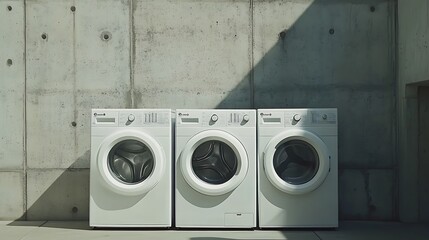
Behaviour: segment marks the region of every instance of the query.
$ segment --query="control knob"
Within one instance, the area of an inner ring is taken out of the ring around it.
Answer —
[[[214,113],[211,117],[211,121],[215,122],[218,121],[218,116],[215,114]]]
[[[132,114],[131,113],[128,117],[128,121],[131,122],[133,122],[135,120],[135,116]]]
[[[299,114],[295,114],[293,117],[293,120],[297,122],[301,120],[301,116]]]
[[[246,122],[247,122],[251,119],[250,118],[246,113],[243,117],[243,121]]]

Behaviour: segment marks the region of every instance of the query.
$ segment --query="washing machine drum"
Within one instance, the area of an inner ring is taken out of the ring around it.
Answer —
[[[141,182],[145,180],[152,173],[154,165],[154,159],[153,155],[147,146],[140,142],[135,140],[127,140],[116,144],[109,153],[108,158],[108,162],[109,168],[113,176],[119,180],[125,183],[133,184]]]
[[[205,195],[209,195],[213,196],[226,194],[232,191],[240,185],[247,175],[248,167],[248,159],[245,148],[237,138],[226,132],[218,130],[208,130],[197,134],[188,141],[181,153],[179,165],[183,176],[186,182],[195,190]]]
[[[233,177],[237,170],[238,163],[238,159],[235,153],[231,147],[224,142],[215,140],[211,140],[203,143],[196,148],[192,156],[192,168],[197,177],[206,182],[212,184],[222,184],[228,181]]]
[[[278,189],[289,194],[304,194],[312,191],[318,188],[326,178],[329,172],[330,163],[330,159],[327,146],[319,137],[312,133],[304,130],[287,130],[273,137],[266,146],[263,156],[263,166],[268,180]]]
[[[319,168],[319,156],[317,152],[313,146],[306,142],[301,140],[291,140],[280,144],[275,152],[273,159],[273,165],[276,172],[279,177],[286,182],[292,184],[297,185],[304,184],[308,182],[313,179],[317,172]]]

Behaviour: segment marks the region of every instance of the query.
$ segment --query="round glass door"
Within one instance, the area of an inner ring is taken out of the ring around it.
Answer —
[[[237,170],[238,163],[238,159],[233,149],[225,143],[220,141],[215,140],[211,140],[203,143],[196,148],[192,156],[192,167],[194,172],[197,176],[201,180],[211,184],[222,184],[228,181],[233,177]]]
[[[121,181],[126,184],[134,184],[139,183],[143,181],[148,178],[153,171],[154,165],[154,158],[153,154],[148,147],[143,143],[136,140],[125,140],[116,144],[110,151],[108,157],[108,163],[111,173],[117,180]]]
[[[273,165],[275,170],[277,174],[282,180],[286,182],[294,185],[298,185],[306,183],[313,179],[317,172],[319,167],[319,157],[317,152],[315,148],[311,145],[304,141],[300,140],[291,140],[283,143],[278,146],[274,154],[273,161]]]
[[[329,167],[330,163],[328,149],[324,142],[316,135],[310,132],[303,130],[296,129],[282,132],[272,138],[267,145],[264,151],[264,158],[263,162],[266,175],[268,179],[275,187],[284,192],[291,194],[303,194],[313,191],[321,185],[329,173]]]
[[[180,155],[180,166],[182,174],[186,182],[195,190],[206,195],[221,195],[233,191],[244,180],[248,170],[248,158],[245,149],[239,140],[230,134],[219,130],[207,130],[194,135],[186,144]]]
[[[165,156],[163,150],[156,140],[149,135],[140,131],[126,130],[110,135],[104,139],[99,149],[97,157],[97,163],[104,185],[111,190],[123,195],[138,195],[149,192],[160,180],[164,174]]]

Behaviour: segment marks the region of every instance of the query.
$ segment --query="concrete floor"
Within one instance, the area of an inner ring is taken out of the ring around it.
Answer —
[[[275,231],[271,230],[256,230],[240,231],[236,230],[230,231],[212,230],[208,231],[194,230],[103,230],[92,230],[88,227],[88,223],[83,221],[66,222],[52,221],[40,222],[0,222],[0,239],[11,240],[37,240],[62,239],[60,240],[77,239],[81,240],[92,239],[114,239],[129,240],[146,239],[155,240],[159,239],[186,240],[205,240],[262,239],[313,240],[381,240],[385,239],[394,240],[410,239],[417,240],[429,240],[429,224],[407,224],[388,222],[341,222],[339,230],[319,230],[321,229]]]

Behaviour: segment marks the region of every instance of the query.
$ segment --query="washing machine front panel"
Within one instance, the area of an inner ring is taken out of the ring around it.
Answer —
[[[321,185],[329,173],[330,161],[329,153],[326,145],[319,137],[312,133],[304,130],[296,129],[291,130],[287,130],[273,137],[266,147],[264,154],[264,168],[267,176],[271,183],[281,191],[291,194],[304,194],[312,191]]]
[[[178,109],[176,116],[176,176],[175,200],[176,226],[182,228],[194,227],[213,228],[251,228],[256,226],[256,129],[256,111],[252,110],[195,109]]]
[[[248,170],[248,158],[245,149],[239,140],[230,134],[221,130],[206,130],[195,135],[189,140],[181,154],[180,165],[182,173],[186,181],[192,188],[201,193],[207,195],[220,195],[228,193],[238,187],[245,177]]]
[[[172,182],[171,162],[172,146],[172,139],[171,110],[167,109],[93,109],[91,124],[91,152],[90,185],[90,226],[99,227],[167,227],[172,225],[172,194],[171,190]]]
[[[259,224],[260,228],[309,227],[338,227],[338,191],[337,110],[325,108],[326,109],[258,109],[258,141],[259,146],[258,173],[258,194]]]

